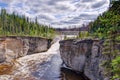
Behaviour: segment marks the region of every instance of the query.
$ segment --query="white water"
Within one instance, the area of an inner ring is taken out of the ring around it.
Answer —
[[[17,72],[16,75],[20,74],[24,74],[21,76],[26,77],[31,76],[31,75],[35,77],[36,79],[37,80],[54,80],[52,79],[57,80],[58,80],[60,79],[56,77],[59,77],[60,75],[60,68],[62,61],[60,57],[59,50],[59,42],[61,38],[59,37],[58,37],[54,40],[56,41],[50,48],[47,52],[39,53],[31,55],[28,55],[24,57],[20,58],[17,60],[21,65],[17,64],[16,64],[18,68],[18,70],[21,72]],[[32,70],[29,69],[34,69],[34,66],[37,66],[37,69],[32,71]],[[57,78],[55,79],[54,79],[55,77]]]
[[[61,39],[61,37],[56,37],[54,41],[56,42],[50,47],[50,49],[46,52],[38,53],[36,54],[28,55],[24,57],[18,59],[17,62],[16,64],[15,62],[16,67],[12,75],[6,75],[0,76],[0,80],[13,80],[17,75],[17,79],[18,78],[21,80],[30,80],[28,79],[33,80],[60,80],[60,69],[62,61],[60,57],[59,48],[60,44],[59,46],[59,42]]]

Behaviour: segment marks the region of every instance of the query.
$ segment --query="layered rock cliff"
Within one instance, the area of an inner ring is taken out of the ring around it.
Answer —
[[[3,62],[11,62],[11,60],[27,55],[41,52],[46,51],[47,51],[51,44],[51,40],[50,39],[46,39],[38,37],[18,37],[13,36],[9,37],[1,37],[0,40],[0,60],[1,64]]]
[[[105,75],[105,67],[104,67],[101,65],[105,62],[104,61],[112,59],[110,58],[113,58],[108,55],[102,54],[102,46],[101,41],[97,40],[62,40],[64,41],[60,41],[60,52],[62,60],[63,60],[67,67],[71,68],[73,70],[77,71],[82,72],[91,80],[110,80],[108,75]]]

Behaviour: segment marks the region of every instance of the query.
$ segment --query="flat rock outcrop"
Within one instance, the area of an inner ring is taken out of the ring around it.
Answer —
[[[63,61],[66,65],[69,68],[73,70],[78,72],[82,72],[91,80],[111,80],[108,78],[111,78],[107,75],[106,77],[105,72],[105,68],[101,65],[105,62],[103,61],[110,60],[113,58],[108,55],[102,54],[102,46],[101,41],[97,40],[76,40],[70,39],[72,40],[66,40],[60,41],[60,51],[61,57]]]
[[[38,37],[20,37],[13,36],[9,37],[1,37],[0,40],[0,63],[5,62],[11,62],[11,60],[16,59],[23,56],[32,54],[37,53],[44,52],[42,51],[47,51],[51,44],[51,40],[49,39],[42,38]]]

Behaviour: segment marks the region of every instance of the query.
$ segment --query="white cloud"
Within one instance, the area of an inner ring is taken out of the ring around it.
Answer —
[[[0,0],[0,2],[3,2],[8,4],[9,5],[5,8],[9,11],[7,12],[12,12],[14,11],[21,15],[25,15],[33,19],[36,19],[34,18],[38,17],[38,21],[43,24],[43,23],[47,24],[51,24],[54,27],[65,27],[73,25],[77,25],[79,26],[83,24],[84,22],[85,24],[97,18],[97,16],[107,10],[109,6],[109,0],[18,0],[20,1],[16,0]]]

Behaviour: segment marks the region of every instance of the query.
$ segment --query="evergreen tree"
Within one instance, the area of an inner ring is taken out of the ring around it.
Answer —
[[[6,35],[7,36],[14,36],[12,35],[17,36],[22,36],[20,35],[25,36],[34,36],[49,37],[46,35],[50,35],[55,33],[54,29],[50,27],[49,27],[46,25],[42,25],[38,23],[37,17],[36,16],[35,22],[29,21],[31,20],[27,17],[23,16],[19,16],[18,14],[16,15],[14,11],[12,14],[8,14],[5,9],[1,9],[0,18],[0,35],[2,36]]]

